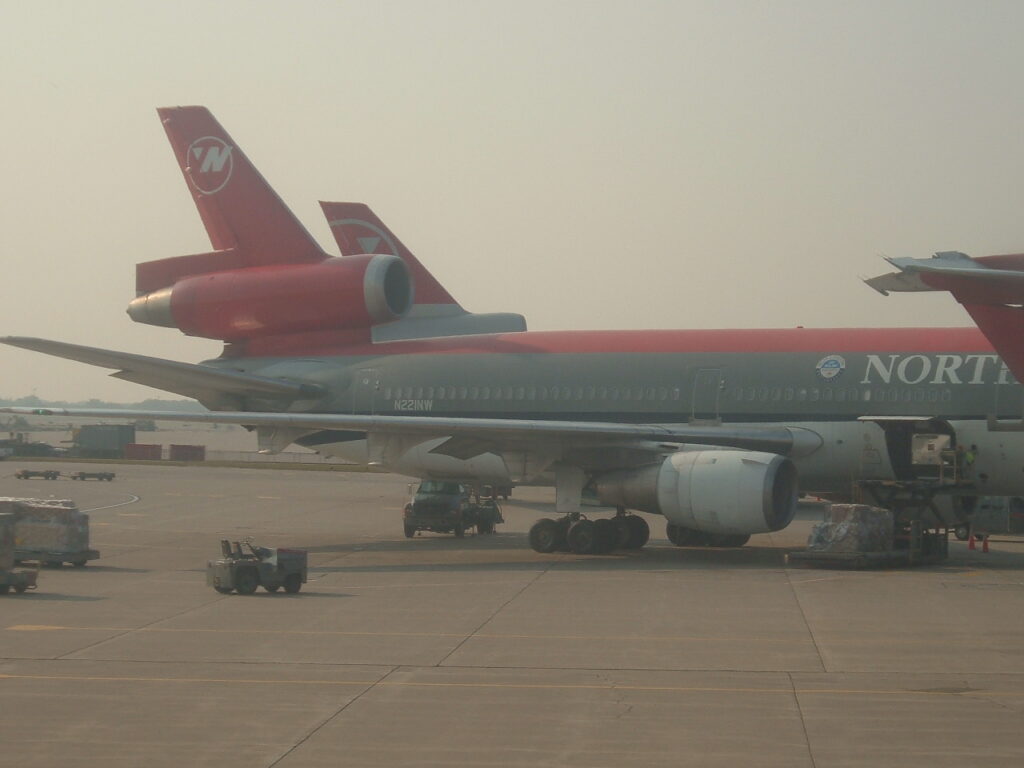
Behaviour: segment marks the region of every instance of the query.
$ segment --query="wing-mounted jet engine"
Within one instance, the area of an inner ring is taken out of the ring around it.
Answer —
[[[637,469],[616,471],[599,477],[596,484],[598,497],[603,503],[663,515],[669,523],[683,529],[713,534],[744,535],[777,531],[787,526],[795,516],[797,501],[797,471],[792,461],[784,456],[756,451],[704,450],[677,452],[659,464]]]

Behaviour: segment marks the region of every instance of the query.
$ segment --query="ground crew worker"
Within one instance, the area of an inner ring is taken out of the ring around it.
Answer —
[[[973,466],[976,460],[978,448],[976,444],[972,444],[964,453],[963,460],[964,467],[963,472],[965,478],[969,478],[973,476]]]

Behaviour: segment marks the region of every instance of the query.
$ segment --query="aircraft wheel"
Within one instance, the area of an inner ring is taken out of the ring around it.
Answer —
[[[567,541],[570,550],[576,554],[597,554],[600,547],[600,535],[594,521],[582,519],[573,523],[568,530]]]
[[[595,554],[609,554],[616,548],[618,537],[618,529],[615,523],[611,519],[602,518],[594,521],[594,529],[597,536],[595,548]]]
[[[614,549],[628,549],[632,536],[632,529],[627,516],[617,516],[609,519],[613,527],[614,537]]]
[[[666,535],[670,542],[676,546],[683,546],[680,537],[681,528],[673,523],[668,523],[666,526]]]
[[[965,525],[959,525],[954,528],[954,534],[957,539],[961,541],[966,541],[969,537],[970,531],[969,526]]]
[[[279,585],[268,585],[263,588],[269,593],[275,593],[280,589]]]
[[[537,521],[529,530],[528,537],[531,548],[538,553],[551,553],[557,549],[560,541],[564,536],[561,532],[559,524],[548,518],[544,518]]]
[[[701,546],[711,546],[711,537],[708,533],[701,531],[685,528],[680,528],[679,538],[681,543],[680,546],[694,547]]]
[[[636,515],[628,515],[619,519],[624,520],[629,532],[629,537],[627,542],[623,547],[627,549],[640,549],[648,542],[650,535],[650,529],[647,521],[643,518]]]
[[[571,517],[566,516],[556,521],[558,536],[554,551],[567,553],[572,551],[568,543],[568,531],[574,521]]]

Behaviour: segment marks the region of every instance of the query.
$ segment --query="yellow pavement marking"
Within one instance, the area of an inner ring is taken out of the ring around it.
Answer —
[[[538,690],[596,690],[681,693],[704,693],[810,695],[847,695],[938,697],[970,697],[973,693],[985,697],[1024,697],[1024,691],[994,691],[978,690],[961,692],[921,690],[877,689],[795,689],[789,686],[766,688],[722,686],[661,686],[629,684],[464,682],[396,681],[355,680],[337,681],[319,679],[311,680],[233,678],[177,678],[138,676],[50,675],[16,674],[0,673],[0,680],[41,680],[87,682],[190,683],[257,685],[352,686],[377,686],[419,688],[476,688]]]
[[[120,627],[55,626],[47,625],[12,625],[5,628],[9,631],[45,631],[60,630],[83,631],[163,633],[200,633],[238,635],[244,634],[317,636],[375,637],[466,638],[470,639],[515,640],[542,640],[607,642],[611,641],[637,643],[642,642],[726,642],[731,641],[750,642],[750,637],[657,636],[653,637],[629,636],[532,635],[524,634],[509,634],[421,632],[349,631],[272,629],[250,629],[232,628],[226,629],[204,628]],[[760,643],[811,643],[811,639],[797,638],[756,638]]]

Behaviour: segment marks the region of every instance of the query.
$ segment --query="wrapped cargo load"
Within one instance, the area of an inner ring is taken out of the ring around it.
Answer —
[[[11,513],[15,516],[14,535],[15,558],[19,560],[38,559],[54,565],[69,561],[75,565],[84,565],[87,560],[98,558],[99,553],[89,548],[89,515],[79,511],[73,501],[65,500],[0,497],[0,513]]]
[[[832,504],[826,514],[826,520],[814,526],[808,540],[808,550],[818,552],[874,553],[891,551],[894,532],[894,524],[892,511],[861,504]]]

